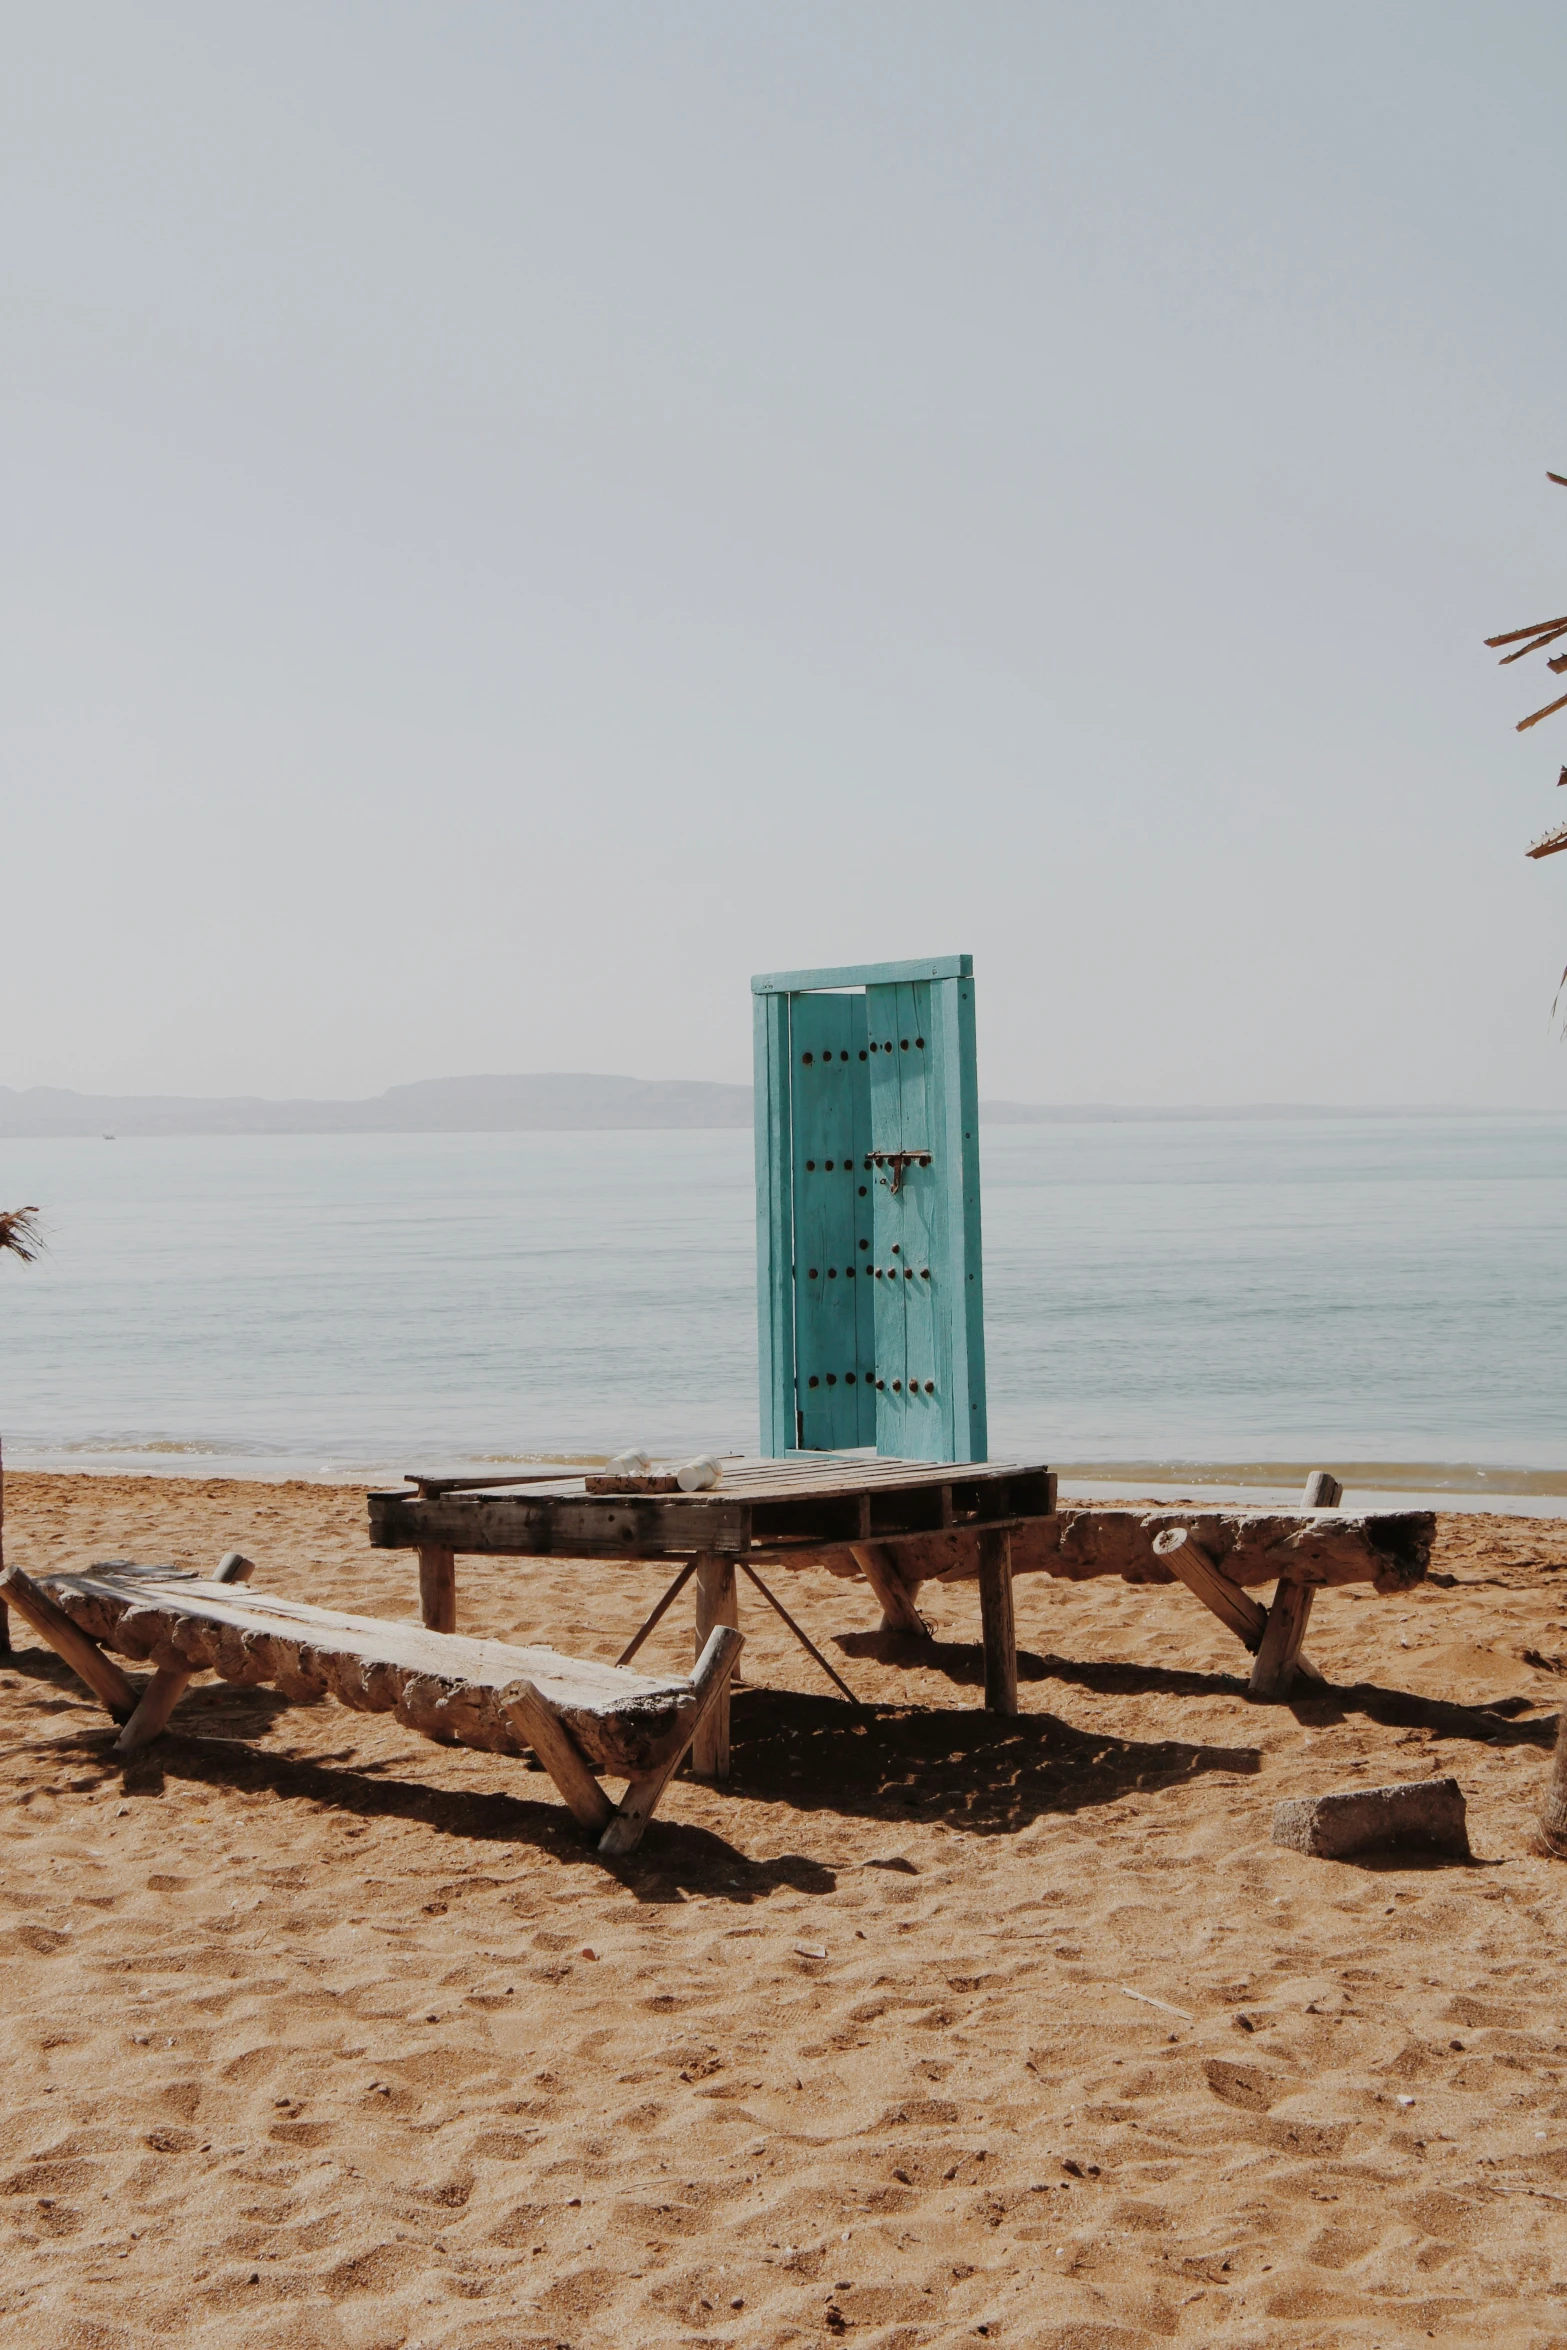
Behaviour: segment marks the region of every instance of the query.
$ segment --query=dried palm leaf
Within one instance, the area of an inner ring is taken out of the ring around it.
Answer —
[[[1567,616],[1561,616],[1556,619],[1540,622],[1486,639],[1485,644],[1491,648],[1517,643],[1522,639],[1555,632],[1567,627]]]
[[[1499,665],[1508,665],[1521,659],[1553,642],[1567,630],[1567,621],[1546,629],[1510,653],[1503,655]]]
[[[0,1211],[0,1253],[8,1252],[15,1254],[25,1262],[33,1261],[45,1245],[37,1220],[39,1212],[35,1205],[11,1211]]]
[[[1567,695],[1563,695],[1556,700],[1533,713],[1518,723],[1516,731],[1526,731],[1546,717],[1567,706]]]

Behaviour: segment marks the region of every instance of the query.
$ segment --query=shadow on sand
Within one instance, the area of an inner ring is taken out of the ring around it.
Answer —
[[[844,1703],[837,1699],[750,1687],[735,1694],[731,1795],[756,1803],[901,1825],[939,1821],[986,1836],[1012,1834],[1045,1814],[1068,1814],[1211,1772],[1248,1776],[1260,1769],[1260,1752],[1249,1745],[1201,1745],[1178,1739],[1145,1742],[1076,1730],[1051,1716]],[[90,1700],[81,1704],[81,1721],[24,1742],[35,1752],[72,1758],[72,1788],[118,1782],[132,1798],[158,1800],[172,1785],[226,1786],[362,1818],[415,1819],[434,1834],[493,1844],[527,1844],[571,1866],[611,1867],[642,1900],[678,1899],[688,1889],[745,1902],[783,1886],[820,1895],[836,1884],[834,1869],[798,1853],[753,1863],[721,1835],[665,1816],[655,1820],[639,1852],[614,1865],[601,1861],[550,1791],[535,1801],[525,1790],[533,1769],[527,1761],[503,1764],[521,1782],[515,1794],[429,1784],[418,1775],[419,1742],[384,1764],[365,1760],[349,1736],[331,1748],[297,1756],[254,1741],[285,1736],[293,1704],[272,1690],[212,1683],[191,1690],[175,1722],[153,1746],[123,1764],[109,1752],[115,1732]],[[74,1677],[53,1656],[26,1650],[26,1677],[75,1693]],[[497,1758],[473,1757],[480,1768],[494,1769]]]
[[[1426,1729],[1444,1736],[1507,1745],[1552,1746],[1557,1732],[1557,1715],[1536,1713],[1528,1722],[1515,1717],[1534,1710],[1529,1699],[1517,1695],[1471,1704],[1426,1697],[1365,1681],[1343,1684],[1328,1682],[1298,1685],[1288,1704],[1289,1711],[1306,1726],[1324,1727],[1357,1714],[1389,1727]],[[1080,1660],[1019,1650],[1018,1682],[1059,1681],[1105,1695],[1193,1697],[1221,1695],[1249,1700],[1246,1671],[1227,1674],[1107,1660]],[[918,1639],[908,1635],[875,1631],[840,1636],[836,1644],[846,1655],[871,1657],[882,1664],[939,1672],[957,1687],[979,1687],[984,1683],[982,1651],[973,1643]]]

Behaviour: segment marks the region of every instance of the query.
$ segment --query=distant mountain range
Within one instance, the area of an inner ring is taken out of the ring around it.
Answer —
[[[752,1088],[743,1085],[571,1073],[433,1079],[397,1086],[365,1100],[270,1100],[259,1097],[97,1096],[47,1086],[19,1090],[0,1086],[0,1138],[254,1134],[468,1132],[688,1128],[748,1128],[752,1121]],[[980,1104],[981,1119],[990,1124],[1087,1123],[1461,1114],[1449,1111],[1276,1104],[1233,1106],[1048,1105],[993,1101]]]
[[[56,1088],[0,1089],[0,1136],[157,1135],[461,1132],[597,1129],[750,1127],[753,1095],[747,1086],[695,1081],[645,1081],[627,1077],[563,1073],[435,1079],[397,1086],[366,1100],[270,1100],[259,1097],[93,1096]]]

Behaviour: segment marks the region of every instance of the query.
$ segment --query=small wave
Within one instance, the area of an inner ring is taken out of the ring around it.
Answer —
[[[280,1449],[240,1440],[184,1440],[103,1435],[82,1438],[37,1441],[32,1449],[58,1454],[87,1457],[115,1456],[186,1457],[205,1459],[252,1457],[259,1459],[281,1459],[287,1457]]]

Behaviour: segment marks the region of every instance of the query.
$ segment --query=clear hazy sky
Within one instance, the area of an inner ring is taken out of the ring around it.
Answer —
[[[50,5],[7,10],[0,50],[3,492],[0,520],[0,1081],[102,1089],[359,1093],[423,1075],[558,1068],[745,1078],[751,970],[972,949],[985,1091],[1039,1100],[1564,1102],[1567,1065],[1547,1015],[1567,949],[1567,861],[1527,864],[1525,843],[1556,818],[1567,715],[1519,739],[1511,723],[1559,688],[1537,661],[1498,674],[1481,637],[1567,608],[1567,414],[1562,257],[1567,16],[1558,5],[992,4],[402,4]]]

